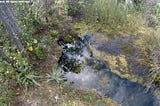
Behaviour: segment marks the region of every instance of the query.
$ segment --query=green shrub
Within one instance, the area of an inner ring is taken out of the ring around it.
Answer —
[[[47,56],[46,53],[47,49],[46,46],[39,45],[39,46],[35,48],[35,53],[38,59],[43,59]]]

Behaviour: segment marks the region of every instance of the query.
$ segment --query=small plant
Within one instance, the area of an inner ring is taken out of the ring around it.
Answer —
[[[76,17],[80,15],[82,15],[82,7],[81,3],[84,1],[80,0],[68,0],[68,15],[71,16]]]
[[[46,50],[47,52],[46,46],[39,45],[39,46],[35,48],[35,53],[38,59],[44,59],[47,55],[46,54]]]
[[[40,76],[34,75],[36,74],[31,72],[27,73],[28,72],[24,73],[20,73],[18,76],[18,81],[21,85],[25,85],[23,86],[27,89],[29,85],[33,85],[34,84],[40,86],[40,84],[35,80],[41,78]]]
[[[57,81],[55,82],[59,83],[65,80],[64,76],[63,78],[63,74],[58,68],[54,68],[53,66],[52,71],[50,74],[47,74],[47,78],[48,78],[47,82],[52,81]]]
[[[54,36],[58,35],[58,31],[54,30],[50,30],[51,35]]]
[[[51,36],[43,36],[40,42],[40,43],[50,45],[54,44],[53,43],[53,41]]]
[[[40,85],[36,80],[40,78],[42,78],[35,73],[36,72],[31,72],[31,67],[28,63],[26,59],[24,59],[18,62],[20,63],[18,65],[20,66],[17,66],[18,73],[17,78],[18,83],[23,86],[27,89],[29,86],[29,85],[33,85],[34,84],[40,86]]]

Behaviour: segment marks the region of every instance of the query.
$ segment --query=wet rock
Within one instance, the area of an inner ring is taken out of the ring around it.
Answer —
[[[89,52],[87,48],[89,46],[87,46],[92,35],[88,34],[90,35],[83,36],[85,37],[81,37],[77,38],[79,39],[79,41],[75,41],[71,43],[69,43],[63,40],[59,40],[60,43],[59,43],[62,47],[63,48],[62,55],[59,60],[59,63],[65,71],[71,71],[77,73],[79,73],[81,70],[83,63],[84,65],[85,59],[86,58],[90,57],[91,53]]]

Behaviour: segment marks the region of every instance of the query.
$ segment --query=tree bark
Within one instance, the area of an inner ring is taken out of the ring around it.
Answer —
[[[15,17],[14,17],[12,12],[10,8],[9,9],[9,5],[5,2],[1,4],[0,5],[0,18],[1,20],[4,24],[9,34],[9,36],[15,44],[20,51],[23,51],[24,50],[24,46],[22,44],[22,40],[21,29],[20,29],[16,20]]]
[[[4,5],[5,12],[8,16],[8,17],[12,23],[11,23],[13,27],[14,30],[18,36],[21,41],[22,39],[21,30],[19,26],[18,27],[18,22],[17,21],[13,15],[13,14],[8,4],[6,3],[2,4]]]
[[[19,50],[22,51],[24,48],[20,40],[21,39],[17,39],[19,38],[15,36],[14,33],[13,29],[12,28],[9,24],[5,17],[4,16],[3,12],[2,11],[0,7],[0,18],[4,24],[5,26],[8,31],[10,37],[16,45]]]

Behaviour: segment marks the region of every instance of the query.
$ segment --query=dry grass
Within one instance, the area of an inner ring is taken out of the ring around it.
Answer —
[[[120,3],[119,4],[117,0],[95,0],[93,4],[91,4],[91,6],[86,7],[86,20],[97,28],[97,30],[101,30],[100,31],[105,29],[106,30],[107,28],[107,32],[132,32],[136,31],[139,26],[141,25],[140,14],[141,13],[137,12],[136,11],[134,8],[130,9],[126,9],[126,8],[125,4]]]

